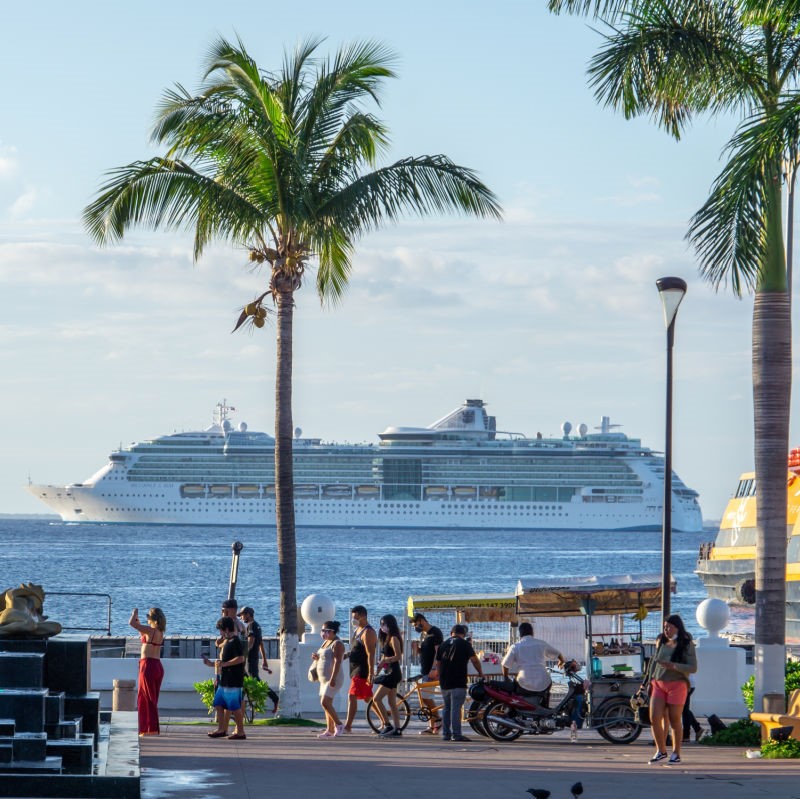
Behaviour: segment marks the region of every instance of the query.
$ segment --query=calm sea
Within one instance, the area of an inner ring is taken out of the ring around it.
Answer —
[[[267,636],[278,628],[278,574],[274,528],[82,525],[34,520],[0,520],[0,590],[31,580],[51,592],[98,592],[112,596],[112,633],[130,634],[127,622],[132,607],[160,606],[166,612],[170,634],[206,635],[213,630],[221,600],[227,596],[233,540],[242,541],[237,597],[241,604],[252,604]],[[386,612],[402,616],[409,594],[513,592],[518,579],[632,573],[661,573],[661,532],[463,531],[304,529],[297,532],[298,602],[310,593],[323,592],[336,602],[338,619],[346,623],[350,605],[365,604],[374,620]],[[672,570],[679,588],[671,603],[694,633],[701,632],[695,620],[696,605],[706,597],[704,587],[693,571],[700,543],[713,539],[713,533],[673,534]],[[104,628],[107,609],[102,599],[50,596],[45,613],[65,626]],[[749,619],[738,619],[739,629],[746,629]]]

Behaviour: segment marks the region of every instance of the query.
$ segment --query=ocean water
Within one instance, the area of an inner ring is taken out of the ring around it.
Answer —
[[[233,540],[244,544],[240,559],[237,594],[240,603],[253,606],[267,636],[278,629],[278,571],[274,528],[237,528],[133,525],[84,525],[34,520],[0,520],[0,591],[30,580],[51,592],[98,592],[112,596],[112,634],[130,634],[127,623],[132,607],[160,606],[167,616],[169,634],[210,635],[228,588]],[[661,573],[661,533],[653,532],[486,531],[302,529],[297,531],[297,569],[298,603],[310,593],[327,593],[337,605],[337,618],[346,625],[350,606],[363,603],[374,621],[383,613],[403,614],[409,594],[514,592],[518,579],[634,573]],[[706,597],[704,586],[693,572],[700,543],[714,539],[713,532],[673,534],[672,571],[679,589],[671,604],[694,634],[702,633],[695,620],[696,605]],[[105,627],[107,611],[104,599],[51,596],[45,602],[45,614],[67,627]],[[733,624],[745,631],[753,619],[738,618]]]

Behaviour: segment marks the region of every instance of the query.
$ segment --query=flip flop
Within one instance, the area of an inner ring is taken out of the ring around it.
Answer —
[[[245,740],[247,735],[243,733],[239,734],[234,733],[227,736],[228,740]]]
[[[217,731],[208,732],[207,735],[210,738],[218,738],[225,737],[228,733],[224,731],[216,730]]]

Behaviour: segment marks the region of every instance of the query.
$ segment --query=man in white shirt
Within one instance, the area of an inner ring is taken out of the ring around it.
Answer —
[[[517,643],[510,645],[502,661],[502,672],[504,677],[508,677],[509,672],[515,672],[518,685],[526,691],[539,693],[547,691],[552,683],[545,663],[549,660],[557,660],[560,668],[564,663],[564,656],[545,641],[533,637],[533,626],[527,622],[522,622],[519,626],[520,639]]]

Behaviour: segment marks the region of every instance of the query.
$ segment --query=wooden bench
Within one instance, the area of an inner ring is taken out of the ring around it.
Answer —
[[[751,720],[760,724],[762,729],[762,740],[769,740],[771,730],[780,727],[792,727],[791,737],[800,740],[800,689],[795,689],[790,693],[788,707],[786,714],[755,712],[750,714]]]

